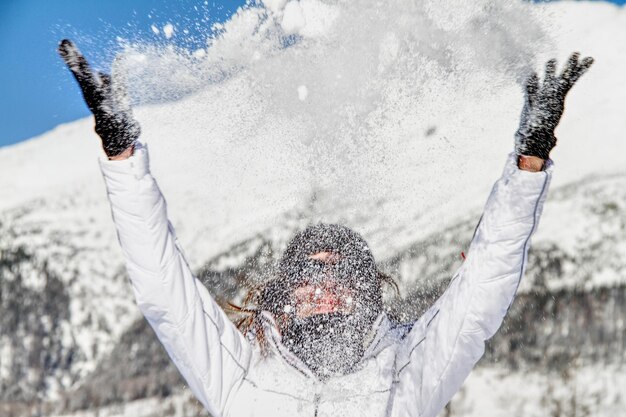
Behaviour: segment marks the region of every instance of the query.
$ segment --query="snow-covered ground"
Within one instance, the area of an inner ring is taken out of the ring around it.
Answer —
[[[547,283],[551,289],[577,285],[610,286],[626,283],[620,259],[626,259],[626,241],[622,237],[626,164],[625,79],[626,9],[600,2],[562,2],[546,4],[485,0],[405,1],[273,0],[264,7],[244,8],[219,28],[204,52],[179,50],[166,46],[126,45],[120,62],[139,106],[135,111],[150,149],[152,170],[169,202],[169,214],[194,269],[239,243],[258,236],[284,243],[292,229],[317,220],[346,223],[365,235],[379,260],[390,259],[423,238],[468,219],[475,219],[511,148],[522,102],[520,83],[531,68],[539,69],[549,56],[563,61],[574,49],[597,60],[568,97],[566,113],[557,131],[555,189],[534,242],[538,245],[556,244],[573,257],[614,235],[615,241],[607,251],[607,272],[573,274],[572,281]],[[64,323],[67,345],[78,349],[70,372],[48,379],[46,397],[53,398],[81,381],[114,346],[125,329],[139,317],[127,284],[96,159],[101,152],[90,118],[60,126],[40,137],[0,150],[0,242],[3,248],[24,244],[66,282],[70,298],[70,315]],[[501,371],[486,369],[475,374],[452,405],[468,415],[539,415],[549,408],[524,409],[503,400],[520,385],[546,387],[549,376],[517,374],[501,377]],[[602,176],[605,188],[595,184],[585,196],[568,197],[567,185]],[[0,335],[0,380],[10,372],[12,353]],[[609,219],[584,211],[598,198],[608,203]],[[44,282],[34,273],[25,285],[40,291]],[[571,377],[585,386],[592,368]],[[619,370],[602,370],[623,387]],[[416,276],[402,276],[405,288],[416,282]],[[529,389],[528,403],[543,401]],[[620,391],[615,403],[624,406],[626,393]],[[488,400],[477,400],[486,389],[492,393]],[[614,415],[607,406],[598,415]]]

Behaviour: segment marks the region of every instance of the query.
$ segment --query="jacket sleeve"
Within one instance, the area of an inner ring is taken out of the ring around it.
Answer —
[[[473,238],[465,261],[452,279],[448,288],[440,298],[414,326],[409,334],[407,342],[412,354],[421,353],[422,359],[409,359],[409,373],[414,380],[421,380],[420,392],[416,392],[421,417],[435,417],[452,398],[483,354],[485,341],[493,336],[500,326],[516,293],[525,268],[531,235],[537,226],[552,174],[552,162],[547,160],[546,170],[536,173],[519,170],[515,154],[508,158],[502,177],[494,185]]]
[[[105,181],[113,218],[136,299],[139,307],[192,391],[213,416],[220,416],[225,408],[230,392],[243,378],[250,362],[251,346],[226,316],[199,280],[194,277],[178,245],[172,225],[168,221],[165,201],[149,169],[147,148],[139,144],[133,156],[125,161],[101,160],[101,168]]]

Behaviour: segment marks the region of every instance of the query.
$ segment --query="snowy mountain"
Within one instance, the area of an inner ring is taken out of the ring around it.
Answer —
[[[518,81],[550,55],[563,60],[573,49],[596,58],[596,64],[569,95],[566,114],[557,131],[556,174],[519,297],[481,364],[448,409],[449,416],[617,415],[626,403],[624,373],[626,254],[626,180],[623,105],[626,100],[625,63],[620,48],[626,42],[626,9],[603,3],[571,2],[544,4],[486,1],[390,1],[384,10],[375,2],[303,0],[247,7],[218,28],[202,53],[177,50],[166,45],[124,45],[122,65],[139,105],[136,112],[150,149],[152,170],[168,200],[169,213],[190,263],[218,299],[238,299],[246,279],[259,280],[294,232],[316,220],[345,223],[366,236],[379,262],[400,284],[400,299],[390,300],[390,312],[401,320],[416,317],[442,289],[461,260],[490,189],[510,149],[522,101]],[[42,136],[0,151],[0,415],[48,415],[91,408],[76,415],[194,415],[199,410],[133,303],[96,159],[100,152],[90,119],[61,126]]]

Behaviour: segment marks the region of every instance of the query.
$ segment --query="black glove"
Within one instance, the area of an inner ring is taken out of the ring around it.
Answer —
[[[537,73],[533,73],[526,82],[526,97],[519,128],[516,134],[516,140],[515,147],[517,155],[535,156],[545,160],[549,158],[549,154],[556,144],[557,139],[554,135],[554,131],[559,122],[564,110],[564,101],[566,95],[574,84],[587,70],[593,63],[593,58],[588,57],[579,62],[579,53],[572,53],[563,71],[558,77],[555,73],[556,69],[556,59],[547,61],[544,82],[540,84]]]
[[[71,40],[63,39],[59,45],[58,52],[73,74],[81,88],[85,102],[95,117],[95,131],[101,137],[104,151],[110,157],[118,155],[132,146],[140,135],[140,126],[133,117],[127,94],[122,83],[112,83],[109,75],[99,72],[93,71],[84,57]]]

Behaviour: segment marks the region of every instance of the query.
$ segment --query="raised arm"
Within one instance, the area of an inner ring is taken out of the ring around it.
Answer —
[[[118,101],[123,90],[112,88],[110,77],[92,71],[82,55],[70,41],[63,41],[60,46],[60,52],[80,84],[85,100],[96,118],[96,131],[102,139],[105,152],[109,156],[100,163],[112,209],[112,214],[137,302],[141,310],[193,392],[213,416],[222,415],[231,391],[240,383],[248,368],[252,352],[249,344],[221,310],[203,285],[193,275],[178,245],[173,228],[168,220],[166,203],[150,171],[147,149],[138,142],[139,126],[133,118],[129,107]]]
[[[69,40],[65,39],[60,42],[58,49],[59,54],[73,74],[81,89],[86,104],[95,117],[95,130],[102,140],[103,149],[108,158],[112,160],[120,160],[128,158],[132,153],[134,145],[141,132],[140,126],[133,116],[129,100],[125,90],[124,82],[112,82],[111,76],[92,69],[85,58],[74,44]]]
[[[500,326],[514,297],[525,269],[531,236],[537,226],[551,178],[552,164],[549,160],[549,153],[556,143],[554,130],[562,114],[565,94],[593,61],[588,58],[579,63],[577,54],[573,54],[560,77],[555,75],[555,61],[548,61],[544,82],[540,85],[536,74],[530,77],[526,90],[526,98],[520,128],[516,135],[516,151],[508,159],[502,176],[493,187],[464,263],[454,276],[444,294],[414,326],[407,338],[405,351],[398,365],[399,390],[406,390],[401,397],[407,399],[402,408],[418,410],[421,417],[435,417],[458,390],[476,363],[483,355],[485,341],[493,336]],[[420,386],[421,391],[411,393],[411,388]]]

